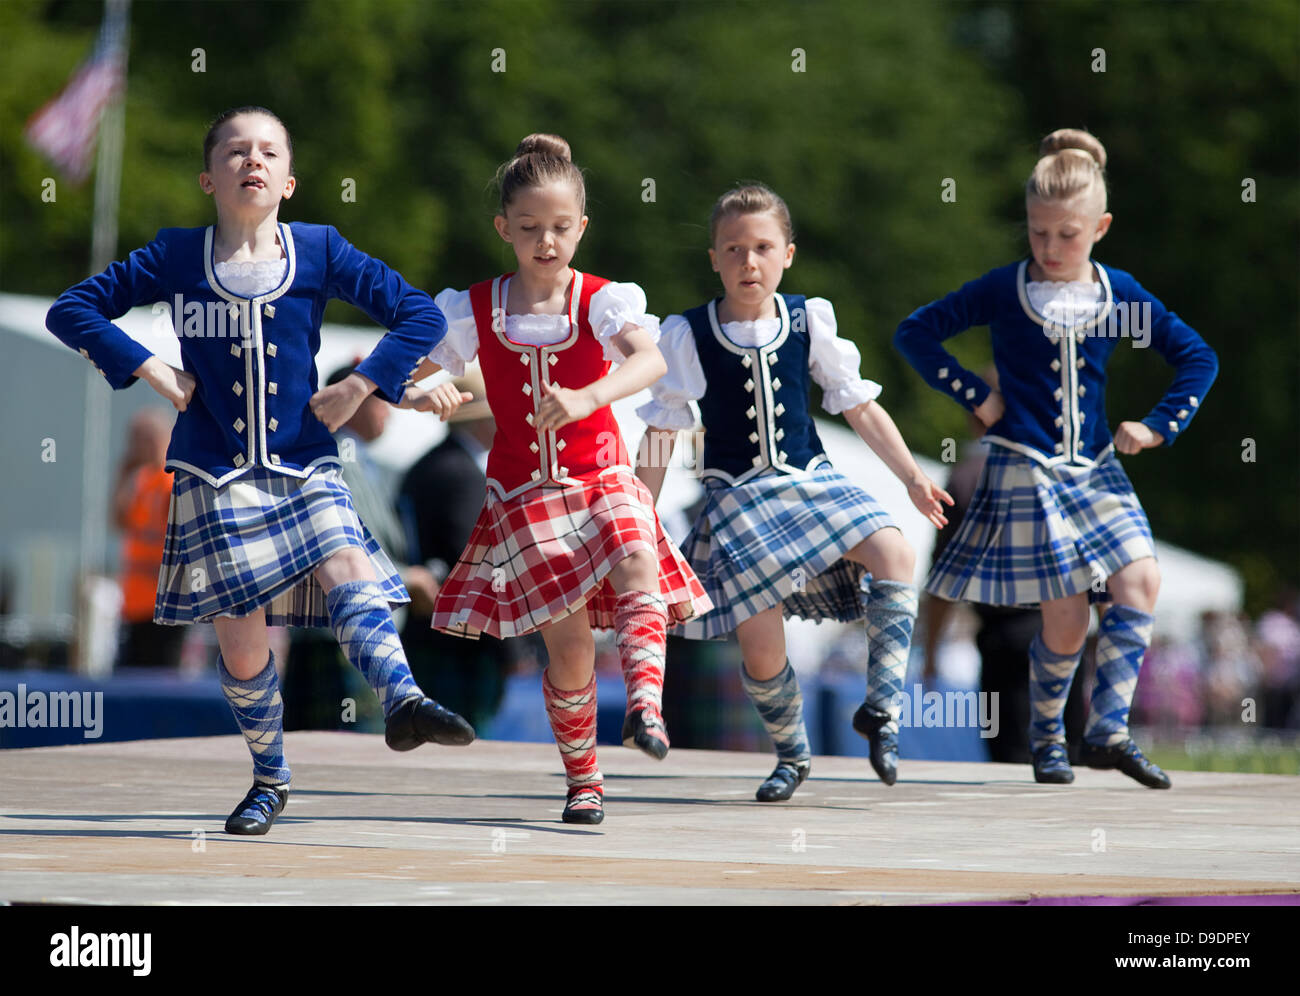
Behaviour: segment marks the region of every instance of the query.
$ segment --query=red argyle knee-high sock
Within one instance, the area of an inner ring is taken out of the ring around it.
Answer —
[[[594,675],[586,687],[574,690],[558,690],[549,681],[549,673],[543,671],[543,691],[548,717],[566,771],[566,783],[569,789],[568,809],[600,809],[603,801],[603,776],[598,767],[596,753],[597,710],[596,683]]]
[[[656,593],[634,591],[621,594],[615,602],[616,639],[627,692],[627,716],[639,712],[646,734],[661,742],[663,751],[670,745],[662,715],[662,700],[666,653],[667,611],[665,601]]]

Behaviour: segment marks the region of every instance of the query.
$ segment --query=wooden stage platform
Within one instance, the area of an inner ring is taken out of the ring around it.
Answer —
[[[393,754],[378,736],[300,732],[285,737],[295,783],[288,806],[267,838],[239,838],[222,833],[223,819],[251,782],[247,751],[238,737],[145,741],[0,751],[0,902],[119,904],[918,904],[1083,896],[1205,896],[1300,892],[1300,778],[1173,771],[1173,790],[1151,791],[1117,773],[1077,769],[1073,786],[1036,786],[1028,766],[902,761],[900,783],[886,788],[862,759],[816,758],[811,778],[788,804],[756,804],[752,794],[773,763],[768,755],[676,750],[661,764],[620,746],[600,748],[606,780],[606,820],[595,828],[560,823],[564,784],[554,745],[490,742]]]

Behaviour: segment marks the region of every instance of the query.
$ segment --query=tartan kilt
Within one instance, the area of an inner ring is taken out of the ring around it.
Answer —
[[[876,531],[896,525],[876,500],[826,463],[805,474],[769,472],[733,487],[715,478],[705,478],[705,504],[682,548],[716,609],[678,629],[675,634],[695,639],[722,638],[747,619],[781,602],[786,617],[849,622],[862,618],[861,587],[866,568],[842,556]]]
[[[1156,555],[1148,520],[1118,459],[1111,456],[1095,467],[1060,465],[1049,468],[1010,449],[993,444],[963,524],[933,566],[925,590],[940,598],[1006,606],[1030,606],[1087,591],[1091,602],[1108,601],[1108,595],[1095,584],[1135,560]]]
[[[330,627],[324,593],[312,572],[325,558],[346,547],[363,547],[390,605],[410,601],[396,568],[358,517],[338,466],[323,465],[304,480],[258,468],[217,488],[185,470],[175,471],[154,622],[174,625],[209,621],[218,616],[246,616],[264,607],[268,625]]]
[[[446,578],[435,601],[431,624],[434,629],[473,639],[484,633],[500,638],[524,635],[572,613],[585,604],[592,629],[613,629],[616,594],[606,578],[614,566],[631,554],[643,550],[658,552],[661,594],[667,605],[669,626],[712,608],[695,574],[663,530],[648,490],[627,468],[615,467],[587,475],[578,486],[543,485],[502,502],[491,491],[459,561]]]

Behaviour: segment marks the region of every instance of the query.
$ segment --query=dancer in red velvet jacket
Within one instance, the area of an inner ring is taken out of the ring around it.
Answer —
[[[477,355],[498,429],[488,461],[488,498],[464,554],[445,580],[434,607],[433,628],[472,638],[483,632],[506,638],[540,630],[550,655],[543,682],[546,707],[568,777],[564,822],[595,824],[603,818],[603,779],[596,762],[596,690],[592,628],[615,629],[628,695],[622,742],[661,760],[670,746],[661,713],[666,627],[712,608],[698,580],[660,525],[651,497],[634,472],[609,404],[642,389],[663,374],[664,363],[657,348],[658,320],[646,312],[645,294],[635,284],[611,282],[569,267],[587,223],[584,182],[565,141],[552,135],[526,137],[500,175],[501,205],[495,228],[516,252],[518,270],[460,291],[446,290],[435,299],[448,317],[448,333],[416,376],[444,367],[456,375]]]

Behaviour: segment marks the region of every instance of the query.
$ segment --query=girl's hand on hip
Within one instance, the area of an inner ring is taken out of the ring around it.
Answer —
[[[152,356],[133,373],[144,380],[160,395],[172,404],[178,412],[185,412],[196,388],[196,379],[191,374],[171,366],[156,356]]]
[[[1115,447],[1121,453],[1128,455],[1135,454],[1145,449],[1161,446],[1164,442],[1164,437],[1141,422],[1126,421],[1121,423],[1115,435]]]
[[[594,401],[585,389],[574,390],[541,382],[541,402],[538,406],[534,427],[541,431],[553,431],[569,423],[583,419],[593,414],[597,407]]]
[[[337,383],[323,388],[314,394],[309,401],[309,407],[318,420],[325,424],[331,433],[349,421],[357,411],[365,399],[376,388],[373,383],[361,375],[353,373]]]
[[[994,390],[989,393],[984,402],[974,409],[974,414],[986,427],[990,427],[998,422],[1003,416],[1005,412],[1005,400],[999,391]]]

